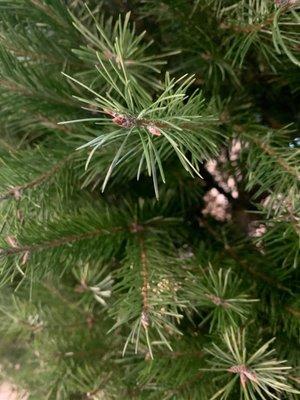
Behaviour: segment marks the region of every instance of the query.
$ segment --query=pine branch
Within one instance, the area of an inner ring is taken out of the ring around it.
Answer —
[[[74,107],[74,102],[71,101],[64,97],[50,94],[46,92],[41,92],[32,86],[27,85],[17,82],[13,82],[9,79],[0,79],[0,86],[6,89],[10,92],[13,92],[19,95],[31,98],[35,100],[37,98],[41,99],[45,101],[51,101],[57,104],[64,106],[69,106]]]
[[[0,196],[0,201],[8,199],[12,197],[13,197],[17,200],[21,197],[21,193],[26,190],[28,189],[32,189],[42,184],[46,181],[50,179],[69,161],[74,157],[74,153],[65,157],[61,160],[60,161],[53,165],[53,167],[39,175],[39,176],[35,178],[31,181],[20,185],[15,186],[10,189],[5,193]]]
[[[295,168],[290,165],[273,149],[267,143],[260,140],[257,137],[251,136],[251,139],[249,135],[250,140],[253,142],[263,150],[267,155],[271,156],[274,161],[278,163],[281,168],[293,177],[297,179],[298,180],[300,180],[300,174],[299,169]]]
[[[252,299],[241,288],[241,282],[230,269],[225,270],[221,268],[216,269],[210,263],[206,269],[200,267],[198,271],[196,270],[192,273],[187,273],[185,280],[185,286],[186,298],[190,300],[192,306],[199,315],[204,314],[203,321],[198,325],[204,325],[208,320],[209,324],[209,332],[220,331],[229,326],[239,326],[242,321],[246,321],[247,317],[253,310],[253,303],[259,301],[256,299]]]
[[[298,365],[297,340],[299,336],[299,297],[297,291],[299,252],[299,140],[291,129],[265,127],[265,108],[268,121],[275,117],[281,127],[296,118],[298,100],[299,0],[200,0],[190,1],[148,0],[142,4],[137,0],[104,2],[103,7],[93,0],[90,9],[78,0],[31,0],[29,8],[25,0],[0,0],[1,23],[0,30],[0,104],[4,139],[9,137],[9,145],[2,145],[0,173],[1,199],[21,200],[1,202],[0,281],[3,291],[0,301],[0,357],[5,371],[25,382],[33,398],[162,399],[230,399],[257,400],[295,398],[299,395],[288,382],[297,384],[297,371],[285,365],[284,358],[291,365]],[[203,229],[195,229],[195,213],[203,203],[203,194],[214,187],[232,204],[232,219],[215,228],[212,220],[199,221]],[[206,169],[205,160],[216,159],[222,176],[234,178],[238,194],[237,198]],[[268,341],[270,332],[278,335],[276,346],[281,356],[275,359],[267,341],[262,347],[259,340]],[[260,229],[242,234],[246,217],[251,211]],[[174,77],[159,73],[168,56],[177,54],[169,59],[168,68]],[[113,177],[114,188],[99,197],[98,186],[104,190]],[[136,25],[131,22],[130,13],[112,16],[131,8]],[[152,180],[157,202],[149,186],[148,175]],[[192,179],[196,174],[204,179],[203,185]],[[238,328],[241,324],[249,329],[247,336]],[[144,26],[150,28],[149,34],[142,32]],[[260,298],[257,307],[253,297]]]
[[[224,8],[221,12],[222,17],[225,17],[220,27],[225,30],[230,29],[233,33],[230,38],[229,42],[230,46],[226,56],[229,60],[232,56],[234,65],[239,59],[239,65],[242,65],[250,48],[257,47],[268,64],[275,70],[274,61],[278,64],[281,62],[277,55],[284,53],[293,64],[300,65],[299,61],[296,56],[299,43],[296,36],[295,27],[299,26],[299,20],[296,12],[298,5],[289,2],[273,12],[274,6],[263,0],[249,0],[239,2],[233,7]]]
[[[173,389],[172,389],[168,392],[168,396],[169,395],[177,396],[181,394],[184,395],[186,392],[190,387],[197,382],[201,381],[201,380],[203,377],[203,372],[197,372],[196,374],[185,382],[182,383]]]
[[[159,197],[157,169],[163,182],[165,182],[165,176],[161,157],[169,158],[171,152],[175,153],[185,169],[192,175],[199,175],[198,168],[199,162],[218,152],[218,145],[221,140],[221,133],[215,130],[217,122],[215,118],[209,114],[210,108],[204,109],[204,102],[200,93],[195,93],[188,98],[186,92],[193,82],[193,77],[183,76],[176,80],[171,78],[166,74],[164,87],[156,100],[152,101],[151,96],[143,86],[130,79],[127,72],[124,68],[119,72],[111,63],[121,85],[116,84],[113,76],[99,57],[99,62],[102,67],[97,69],[100,74],[112,87],[111,94],[103,96],[76,79],[66,75],[71,80],[90,92],[96,100],[87,100],[79,97],[79,100],[101,109],[112,117],[111,122],[104,118],[99,118],[97,122],[112,128],[108,134],[102,134],[79,148],[94,147],[87,161],[87,167],[95,151],[107,146],[118,143],[118,150],[110,165],[102,186],[103,192],[115,167],[127,158],[132,152],[132,147],[134,143],[136,157],[139,162],[137,174],[138,180],[143,169],[152,177],[156,196]],[[80,120],[71,120],[64,123],[80,122]],[[119,53],[121,60],[123,55]],[[124,94],[121,89],[123,85]],[[150,118],[145,118],[146,114]]]
[[[225,252],[229,254],[233,259],[237,261],[240,266],[253,276],[260,279],[268,284],[281,290],[286,292],[291,293],[290,289],[266,274],[256,269],[251,265],[248,264],[245,260],[240,258],[238,254],[233,247],[227,243],[224,247]],[[213,237],[219,242],[223,244],[223,240],[219,237],[218,233],[203,219],[201,219],[201,222]]]
[[[58,299],[61,301],[70,308],[75,310],[79,313],[86,317],[90,317],[90,314],[84,310],[75,303],[74,302],[69,300],[64,296],[63,295],[59,289],[49,282],[46,281],[42,282],[42,286]]]
[[[251,170],[246,169],[246,188],[252,195],[254,201],[259,199],[262,194],[268,193],[268,201],[264,203],[264,208],[269,210],[268,215],[275,216],[285,211],[285,202],[295,204],[295,201],[290,199],[297,199],[297,194],[299,189],[300,173],[297,148],[291,152],[287,145],[287,136],[289,133],[288,129],[272,130],[266,129],[260,126],[235,126],[234,128],[245,145],[241,157],[242,161],[245,156],[246,166],[251,165]],[[290,210],[292,214],[296,213],[296,208],[294,204]],[[261,205],[257,204],[257,208],[261,209]]]
[[[52,20],[54,21],[64,29],[65,29],[65,20],[58,15],[60,14],[55,13],[53,9],[46,4],[41,0],[30,0],[30,1],[34,7],[35,7],[40,11],[46,15]]]
[[[292,307],[288,306],[286,306],[285,309],[290,313],[296,317],[298,317],[296,318],[300,317],[300,309],[296,309]]]
[[[286,374],[293,368],[285,365],[286,361],[280,361],[273,357],[275,350],[268,349],[274,339],[270,340],[255,351],[252,349],[247,349],[246,342],[245,331],[235,331],[231,327],[222,336],[223,348],[213,343],[211,347],[206,349],[207,353],[213,357],[207,361],[211,367],[208,371],[222,373],[226,384],[210,399],[213,400],[218,398],[226,400],[233,391],[237,383],[240,388],[241,397],[246,399],[253,400],[257,399],[257,395],[264,400],[266,395],[275,399],[280,400],[282,392],[299,394],[299,392],[287,383]],[[232,374],[236,375],[231,379]]]
[[[12,255],[16,255],[26,253],[32,253],[63,246],[69,244],[76,242],[94,237],[111,234],[124,231],[124,228],[120,227],[116,227],[111,229],[101,229],[83,233],[82,234],[65,236],[48,242],[44,242],[39,244],[20,246],[18,245],[7,249],[1,249],[0,257],[4,257]]]
[[[224,22],[221,23],[220,28],[226,30],[230,30],[234,32],[241,33],[253,33],[261,31],[265,28],[267,27],[271,27],[273,23],[275,15],[275,13],[274,13],[269,16],[263,21],[259,23],[256,24],[242,25],[237,24],[239,23],[231,24]]]

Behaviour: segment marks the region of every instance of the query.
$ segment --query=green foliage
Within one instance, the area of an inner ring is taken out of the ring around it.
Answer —
[[[106,18],[104,14],[100,14],[100,19],[98,21],[86,4],[87,10],[93,22],[91,27],[87,29],[85,18],[78,19],[75,15],[72,15],[74,25],[86,40],[87,43],[79,49],[72,50],[78,57],[85,62],[88,60],[93,65],[98,65],[99,62],[106,64],[109,69],[111,74],[114,74],[115,68],[123,68],[127,70],[132,80],[156,87],[159,87],[159,83],[154,74],[160,73],[159,67],[167,62],[159,59],[166,56],[147,56],[146,50],[153,42],[144,43],[143,39],[146,33],[144,30],[139,36],[136,32],[135,24],[131,27],[129,23],[130,17],[130,11],[126,14],[123,22],[120,15],[114,26],[112,17]],[[88,75],[93,87],[99,80],[99,75],[95,72],[91,71],[87,72],[77,74],[86,79]],[[145,72],[147,72],[147,77],[145,80]]]
[[[100,66],[98,70],[102,77],[110,86],[110,93],[105,97],[98,94],[73,78],[71,79],[90,91],[96,96],[94,102],[80,98],[80,100],[113,117],[109,134],[105,133],[92,140],[79,148],[84,148],[88,146],[93,147],[86,164],[86,169],[94,152],[102,147],[118,144],[118,150],[109,167],[102,186],[103,192],[116,164],[117,165],[127,158],[138,158],[139,164],[137,175],[137,180],[145,167],[149,176],[152,176],[156,196],[158,199],[157,167],[162,181],[165,182],[165,176],[161,158],[169,158],[171,150],[176,153],[184,168],[192,175],[199,174],[197,164],[200,160],[207,159],[212,154],[216,154],[217,147],[215,138],[211,142],[211,136],[217,136],[217,132],[212,127],[213,118],[209,115],[205,116],[206,111],[202,111],[203,107],[202,95],[196,94],[187,99],[186,93],[193,80],[185,77],[175,80],[166,75],[162,91],[154,102],[149,94],[136,82],[128,78],[120,49],[117,56],[122,67],[121,71],[117,70],[111,61],[111,65],[117,76],[117,81],[108,71],[99,57]],[[93,118],[98,124],[103,125],[109,121],[103,118]],[[191,161],[187,156],[187,151],[192,154]],[[114,129],[114,125],[121,126],[122,129]],[[115,100],[114,96],[119,97],[121,101]]]
[[[14,381],[29,392],[30,399],[164,399],[295,400],[299,394],[299,273],[299,150],[296,137],[299,124],[299,2],[266,0],[120,1],[42,0],[0,0],[0,118],[2,130],[0,148],[0,333],[1,375]],[[215,194],[225,207],[212,206]]]
[[[250,314],[251,303],[256,300],[250,298],[241,291],[241,282],[236,276],[233,276],[231,269],[224,270],[220,269],[216,272],[209,264],[208,271],[202,270],[200,274],[200,279],[196,280],[194,274],[190,275],[186,283],[187,287],[186,290],[191,298],[194,305],[201,310],[213,309],[204,320],[200,323],[204,325],[206,321],[211,319],[210,326],[210,333],[216,329],[219,330],[230,325],[237,326],[241,321],[245,321],[246,317]]]
[[[254,351],[253,349],[250,355],[247,354],[245,339],[245,332],[235,332],[231,329],[224,333],[223,340],[226,347],[225,351],[215,344],[211,348],[206,351],[213,357],[210,363],[211,366],[210,371],[224,371],[227,376],[234,374],[227,384],[212,397],[212,400],[218,398],[227,399],[236,383],[239,378],[240,382],[241,398],[256,400],[257,394],[264,400],[268,395],[269,398],[280,399],[279,394],[284,391],[298,393],[287,384],[285,375],[291,367],[284,365],[285,361],[278,362],[278,359],[272,358],[275,349],[270,350],[268,349],[272,339]]]
[[[240,1],[224,10],[220,11],[223,19],[223,28],[232,32],[228,39],[230,45],[226,57],[233,59],[233,63],[239,63],[240,66],[244,63],[247,53],[252,50],[257,49],[259,53],[272,67],[274,63],[280,62],[279,55],[283,54],[289,58],[289,60],[299,66],[299,61],[296,55],[299,42],[299,17],[295,11],[293,4],[282,7],[276,7],[272,1],[266,0],[248,0],[246,1]]]

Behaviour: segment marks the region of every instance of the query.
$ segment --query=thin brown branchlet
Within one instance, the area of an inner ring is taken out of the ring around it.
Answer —
[[[156,136],[161,136],[162,134],[160,128],[161,124],[153,121],[144,119],[140,119],[135,117],[123,114],[113,111],[104,108],[103,112],[111,116],[112,118],[112,122],[117,125],[123,128],[129,129],[135,127],[142,127],[146,129],[151,135]]]

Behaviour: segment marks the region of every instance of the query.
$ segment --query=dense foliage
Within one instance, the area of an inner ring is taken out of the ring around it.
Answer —
[[[296,0],[108,0],[103,2],[74,0],[0,0],[0,122],[0,210],[1,216],[0,261],[0,340],[1,374],[28,391],[30,399],[165,399],[295,400],[299,396],[300,328],[299,261],[300,239],[300,145],[299,130],[300,3]]]

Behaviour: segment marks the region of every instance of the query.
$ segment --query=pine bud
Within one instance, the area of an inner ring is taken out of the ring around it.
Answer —
[[[114,123],[124,128],[130,128],[134,126],[134,120],[131,118],[127,116],[121,114],[117,114],[112,120]]]
[[[148,132],[154,136],[161,136],[161,132],[159,128],[153,124],[148,124],[146,128],[147,128]]]
[[[13,248],[17,248],[18,246],[16,239],[17,238],[15,238],[11,236],[7,236],[6,239],[5,239],[9,246]]]
[[[17,187],[12,190],[13,197],[14,195],[15,200],[20,200],[21,196],[21,191],[20,193],[19,187],[18,189]]]
[[[103,112],[113,117],[112,119],[113,123],[120,126],[124,128],[130,128],[134,126],[136,121],[133,117],[117,113],[117,112],[111,110],[105,109],[103,109]]]
[[[27,264],[25,263],[28,261],[29,255],[30,254],[28,250],[23,254],[21,261],[21,265]]]
[[[245,388],[246,384],[248,380],[252,381],[256,383],[258,382],[255,372],[249,369],[244,365],[235,365],[237,366],[233,366],[228,369],[228,372],[235,373],[239,374],[240,378],[241,385]]]

